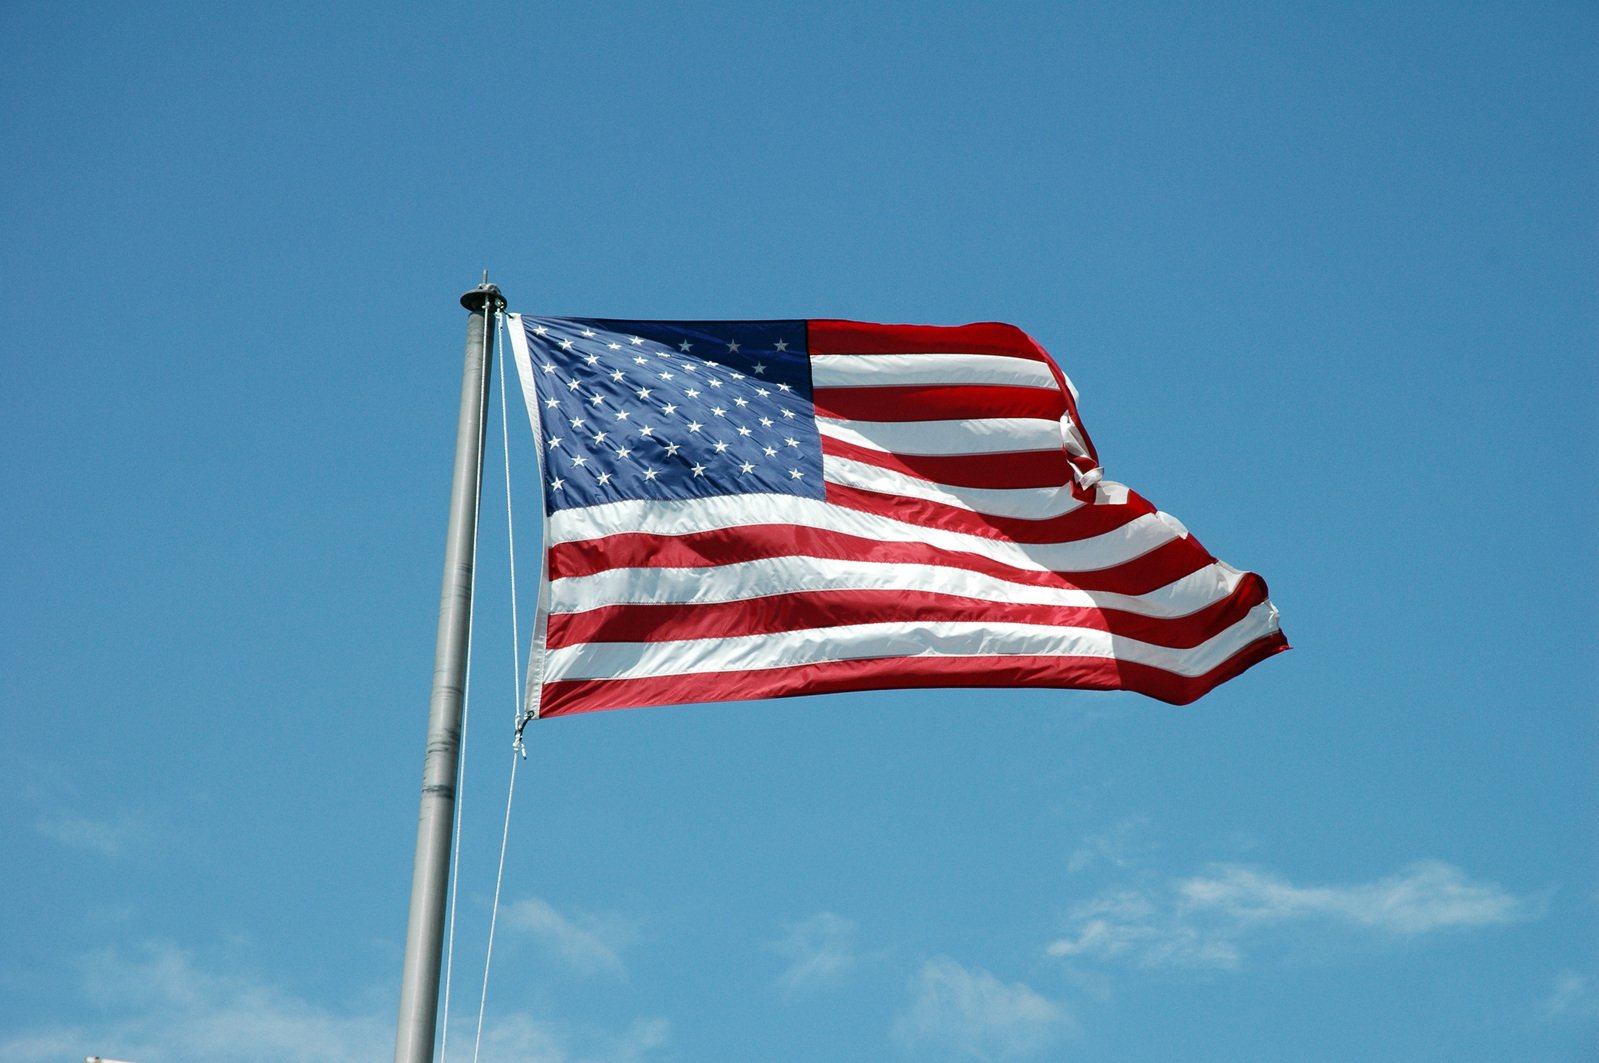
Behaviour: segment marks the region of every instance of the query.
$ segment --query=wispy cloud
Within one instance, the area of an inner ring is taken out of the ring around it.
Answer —
[[[586,1063],[593,1060],[608,1063],[643,1063],[652,1051],[665,1045],[670,1037],[670,1023],[660,1018],[636,1020],[620,1034],[591,1034],[580,1050],[571,1044],[572,1038],[551,1024],[537,1022],[525,1016],[512,1016],[485,1028],[481,1060],[496,1063]]]
[[[1242,961],[1244,941],[1273,929],[1314,924],[1354,929],[1388,938],[1412,938],[1446,929],[1487,927],[1520,921],[1536,915],[1536,905],[1491,883],[1473,881],[1453,865],[1435,861],[1413,864],[1396,874],[1365,883],[1300,886],[1278,875],[1239,865],[1217,865],[1198,875],[1173,881],[1162,888],[1110,891],[1074,908],[1068,916],[1068,934],[1048,946],[1052,955],[1128,961],[1142,966],[1235,967]]]
[[[1102,833],[1087,835],[1069,857],[1067,870],[1075,874],[1104,863],[1116,869],[1124,869],[1131,865],[1146,847],[1140,843],[1140,837],[1147,824],[1143,818],[1130,818],[1120,821]]]
[[[913,1001],[894,1023],[893,1038],[902,1048],[920,1058],[948,1058],[979,1061],[1018,1059],[1038,1054],[1050,1047],[1073,1026],[1067,1012],[1023,983],[1005,984],[985,970],[965,967],[951,958],[941,957],[927,961],[909,983]]]
[[[148,815],[134,812],[122,812],[113,817],[97,819],[59,808],[40,816],[35,822],[35,828],[41,834],[66,847],[111,860],[119,859],[149,850],[163,843],[169,832]]]
[[[567,918],[541,898],[529,898],[510,905],[503,916],[508,926],[530,932],[580,974],[605,974],[621,977],[627,972],[619,953],[633,935],[632,927],[619,918],[583,913]]]
[[[86,965],[84,990],[93,1011],[115,1017],[23,1034],[0,1046],[0,1057],[20,1063],[39,1063],[95,1055],[132,1060],[226,1058],[245,1063],[316,1063],[352,1063],[373,1058],[373,1046],[393,1039],[392,1029],[375,1014],[343,1014],[293,996],[269,984],[244,976],[201,971],[187,954],[168,945],[156,945],[131,957],[113,949],[93,956]]]
[[[0,1058],[12,1063],[51,1063],[94,1055],[131,1060],[183,1060],[226,1059],[233,1063],[366,1063],[389,1055],[394,1037],[392,1008],[363,1006],[346,1012],[251,975],[203,969],[190,955],[169,945],[152,945],[131,956],[114,950],[95,955],[86,967],[84,1012],[105,1015],[68,1026],[40,1027],[0,1040]],[[667,1041],[670,1029],[663,1019],[640,1019],[619,1034],[577,1030],[520,1016],[491,1022],[485,1030],[483,1063],[571,1063],[598,1060],[638,1063]]]
[[[1590,1018],[1599,1017],[1599,987],[1591,977],[1573,970],[1564,970],[1556,978],[1553,988],[1545,999],[1541,1009],[1544,1017],[1549,1019],[1570,1018]]]
[[[855,943],[857,927],[853,921],[829,912],[820,912],[800,922],[786,927],[784,936],[767,947],[790,962],[775,982],[786,995],[793,996],[837,985],[857,963]]]
[[[1527,904],[1494,884],[1469,881],[1460,869],[1440,861],[1414,863],[1401,872],[1366,884],[1298,887],[1279,877],[1238,866],[1222,866],[1209,875],[1195,877],[1178,885],[1184,908],[1191,911],[1211,911],[1241,923],[1277,922],[1320,917],[1365,926],[1398,936],[1413,936],[1445,928],[1490,926],[1518,921],[1527,915]]]

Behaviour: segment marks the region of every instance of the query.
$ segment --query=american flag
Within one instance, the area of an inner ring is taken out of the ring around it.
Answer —
[[[839,321],[659,322],[510,315],[512,347],[538,446],[546,520],[544,567],[528,685],[528,711],[547,717],[606,709],[885,688],[957,686],[1125,689],[1184,704],[1287,646],[1263,580],[1213,559],[1178,521],[1102,475],[1068,378],[1028,335],[1010,325],[906,326]]]

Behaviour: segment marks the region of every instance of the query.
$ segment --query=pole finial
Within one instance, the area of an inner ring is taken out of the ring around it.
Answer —
[[[478,287],[463,294],[460,299],[462,306],[474,313],[479,312],[492,313],[504,310],[507,304],[500,290],[488,281],[488,270],[484,269],[482,276],[482,281]]]

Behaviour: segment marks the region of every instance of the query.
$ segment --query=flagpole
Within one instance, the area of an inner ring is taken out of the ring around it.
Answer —
[[[488,283],[486,271],[481,285],[461,296],[461,303],[469,312],[456,446],[417,837],[394,1057],[395,1063],[429,1063],[433,1060],[455,804],[479,495],[478,468],[482,452],[489,362],[492,356],[492,315],[507,305],[497,287]]]

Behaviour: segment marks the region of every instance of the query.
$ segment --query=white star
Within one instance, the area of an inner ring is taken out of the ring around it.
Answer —
[[[689,431],[694,432],[699,432],[704,425],[698,422],[691,421],[687,426]]]
[[[607,345],[607,348],[611,350],[618,350],[622,349],[621,345],[617,343],[613,342]]]
[[[657,375],[662,380],[670,380],[674,378],[674,374],[664,371]]]
[[[602,472],[597,475],[597,483],[600,485],[606,485],[613,474],[609,472]]]
[[[637,336],[630,337],[630,343],[634,345],[639,345],[644,342],[642,338]]]
[[[639,431],[640,436],[645,437],[649,437],[653,435],[653,427],[645,424]]]
[[[770,427],[775,423],[769,418],[764,416],[759,419],[759,423],[764,427]]]
[[[755,467],[752,463],[746,461],[740,464],[740,469],[741,473],[748,473],[753,471]]]
[[[604,403],[604,396],[596,392],[589,400],[592,405],[598,406]]]
[[[679,350],[686,353],[691,350],[692,344],[685,340],[679,344]]]
[[[797,469],[791,469],[790,474],[791,478],[796,480],[803,479],[804,473]]]
[[[720,367],[720,363],[716,361],[712,360],[705,360],[704,364],[710,368],[716,368]]]
[[[553,373],[556,367],[552,364],[547,362],[542,364],[541,368],[546,374]]]
[[[773,457],[777,454],[777,450],[769,446],[764,446],[762,449],[764,454],[769,457]]]
[[[614,453],[618,459],[624,459],[629,456],[631,452],[629,448],[617,448]]]
[[[730,353],[736,353],[739,351],[740,347],[739,343],[735,341],[729,341],[727,345]]]
[[[748,405],[748,400],[741,396],[733,400],[735,404],[740,407],[744,407]]]
[[[722,382],[718,379],[713,378],[709,382],[710,387],[714,388],[718,388],[722,387]]]
[[[737,431],[740,436],[747,437],[750,435],[752,430],[746,426],[738,426]]]
[[[676,452],[680,449],[681,445],[677,443],[667,443],[665,448],[668,456],[675,456]]]
[[[663,412],[668,415],[674,414],[677,408],[678,408],[676,404],[665,404],[662,408]]]
[[[633,362],[636,364],[643,365],[648,364],[648,359],[641,355],[634,357]]]
[[[581,467],[587,464],[588,458],[580,455],[572,459],[574,466]]]
[[[775,350],[778,352],[786,352],[787,348],[787,341],[779,340],[775,345]]]
[[[551,448],[559,448],[562,443],[562,439],[559,437],[550,437],[547,444]]]
[[[543,325],[537,325],[534,330],[535,334],[542,336],[546,335],[548,331],[547,327]]]
[[[545,400],[546,407],[551,408],[555,408],[558,404],[558,400],[553,397]]]
[[[652,393],[650,389],[646,388],[640,388],[634,393],[641,399],[647,399],[650,395]]]
[[[726,411],[724,407],[715,406],[710,409],[714,416],[725,416]]]
[[[643,476],[645,480],[652,481],[657,478],[657,472],[653,468],[647,467],[643,471]]]
[[[592,438],[593,442],[597,444],[603,443],[608,438],[608,433],[602,431],[595,434]]]
[[[729,443],[723,441],[719,441],[715,443],[713,448],[716,453],[722,453],[730,447]]]
[[[591,353],[583,359],[588,365],[593,366],[599,361],[599,356]]]
[[[796,416],[793,410],[783,409],[782,414],[785,419],[791,419]]]
[[[572,350],[574,346],[574,342],[569,338],[563,338],[559,345],[564,350]]]
[[[736,372],[730,372],[730,378],[735,381],[745,379],[744,375],[740,373]]]
[[[689,388],[685,390],[686,397],[696,398],[700,395],[700,391],[693,388]]]
[[[564,486],[565,481],[562,478],[556,477],[551,482],[552,489],[557,490],[561,490]]]
[[[578,389],[581,385],[581,382],[576,379],[571,379],[566,384],[569,390],[574,391]]]
[[[586,338],[593,338],[596,334],[593,330],[586,328],[582,330],[581,335]]]
[[[628,410],[623,409],[618,411],[615,415],[615,419],[619,421],[627,420],[630,414]]]
[[[767,397],[771,394],[767,388],[757,387],[755,390],[758,395],[762,397]]]
[[[611,379],[618,382],[623,381],[624,375],[619,369],[610,374]]]
[[[686,361],[678,364],[686,371],[693,372],[697,367],[691,362]]]
[[[703,476],[706,467],[701,464],[696,463],[691,467],[693,475],[697,477]]]
[[[766,372],[767,366],[763,363],[757,362],[752,368],[756,374],[761,375]]]
[[[574,428],[580,428],[586,423],[585,419],[580,417],[570,419],[569,425]]]
[[[788,392],[792,390],[791,386],[786,383],[779,383],[778,386],[779,390],[786,392]]]

